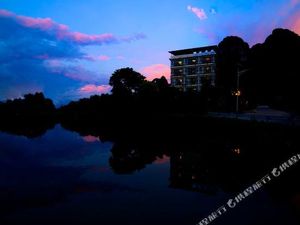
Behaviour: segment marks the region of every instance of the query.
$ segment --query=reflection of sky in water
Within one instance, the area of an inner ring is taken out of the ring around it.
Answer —
[[[207,195],[203,193],[189,191],[181,189],[169,188],[170,180],[170,171],[169,156],[157,157],[153,164],[147,164],[144,169],[125,175],[116,174],[110,169],[109,160],[113,143],[103,143],[97,138],[92,136],[80,137],[77,133],[66,131],[57,125],[56,128],[47,132],[44,136],[32,139],[0,133],[0,198],[1,202],[0,223],[5,225],[14,224],[28,224],[32,225],[45,224],[100,224],[111,225],[120,223],[133,225],[148,224],[194,224],[222,205],[233,195],[219,191],[214,195]],[[229,212],[213,223],[216,224],[256,224],[273,221],[273,224],[279,224],[290,218],[296,223],[295,215],[291,212],[287,205],[281,202],[274,202],[263,189],[245,200],[235,209]],[[299,204],[299,197],[295,200]]]

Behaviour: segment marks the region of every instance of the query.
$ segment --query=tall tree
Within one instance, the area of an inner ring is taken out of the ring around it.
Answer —
[[[126,67],[128,68],[122,68],[115,71],[112,75],[110,79],[109,83],[112,87],[112,93],[115,95],[131,95],[138,94],[141,88],[145,81],[145,77],[131,68]]]
[[[229,36],[224,39],[218,46],[217,69],[216,86],[218,90],[219,100],[218,99],[220,109],[225,110],[233,110],[235,106],[235,100],[232,95],[233,91],[237,91],[238,75],[238,70],[242,70],[246,68],[248,63],[249,46],[244,40],[239,37],[233,36]]]
[[[217,86],[225,89],[225,91],[230,91],[236,87],[237,75],[237,70],[242,69],[246,67],[248,58],[249,50],[249,46],[242,38],[234,36],[229,36],[224,39],[218,46],[218,71],[216,81]]]

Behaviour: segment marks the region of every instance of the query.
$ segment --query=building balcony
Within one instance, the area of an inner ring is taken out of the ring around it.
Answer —
[[[173,69],[178,68],[186,67],[186,65],[181,65],[179,66],[175,65],[171,65],[171,68],[175,68]]]
[[[209,73],[200,73],[199,75],[200,77],[211,76],[215,76],[215,73],[211,72]]]
[[[179,78],[185,76],[185,74],[171,74],[171,76],[175,78]]]
[[[216,55],[216,52],[214,51],[208,51],[206,52],[207,51],[203,52],[192,54],[174,55],[173,55],[169,58],[172,59],[179,59],[188,58],[206,56]]]
[[[172,69],[187,68],[198,66],[211,66],[216,64],[215,62],[203,63],[205,62],[200,62],[196,64],[183,64],[179,66],[173,65],[171,65],[171,67]]]

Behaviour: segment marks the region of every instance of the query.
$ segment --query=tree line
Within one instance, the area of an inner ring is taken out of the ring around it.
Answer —
[[[216,81],[214,87],[209,83],[203,83],[201,92],[181,92],[170,85],[165,77],[157,78],[149,82],[146,77],[130,68],[122,68],[117,70],[111,75],[109,83],[112,87],[111,94],[96,95],[71,102],[57,109],[51,100],[44,97],[43,93],[28,94],[21,98],[0,103],[0,116],[1,120],[8,118],[22,119],[27,117],[42,118],[55,118],[59,120],[97,120],[109,117],[141,120],[148,115],[162,116],[166,114],[175,114],[190,113],[203,114],[209,111],[234,111],[235,100],[234,93],[237,89],[237,83],[239,78],[240,104],[242,110],[254,109],[258,105],[268,105],[277,109],[299,113],[300,107],[298,82],[300,73],[300,68],[298,64],[298,57],[300,50],[300,37],[295,33],[286,29],[275,29],[263,44],[257,44],[251,47],[240,37],[230,36],[223,39],[218,46],[216,63],[217,67]]]

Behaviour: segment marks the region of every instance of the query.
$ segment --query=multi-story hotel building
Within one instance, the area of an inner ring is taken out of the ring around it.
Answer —
[[[171,60],[171,85],[183,91],[200,91],[202,86],[203,82],[209,82],[213,85],[215,84],[216,70],[216,58],[217,46],[209,46],[197,48],[187,49],[172,51],[168,51],[171,55],[170,62]]]

